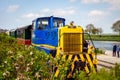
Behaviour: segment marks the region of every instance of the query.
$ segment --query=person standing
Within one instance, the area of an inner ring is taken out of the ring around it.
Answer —
[[[117,47],[117,57],[119,58],[120,46],[119,44]]]
[[[117,47],[116,43],[113,47],[113,56],[116,56],[116,51]]]

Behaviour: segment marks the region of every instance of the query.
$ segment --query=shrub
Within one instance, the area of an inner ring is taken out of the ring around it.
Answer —
[[[32,46],[26,46],[17,44],[15,39],[10,37],[5,34],[0,34],[0,44],[1,42],[0,49],[0,80],[22,80],[20,79],[27,80],[33,80],[33,79],[37,80],[41,79],[48,80],[65,80],[67,75],[67,71],[71,64],[71,62],[65,60],[60,57],[58,58],[54,58],[50,55],[48,55],[43,51],[38,51],[37,49]],[[83,71],[77,71],[73,74],[73,78],[76,80],[120,80],[120,75],[119,77],[120,71],[120,64],[116,64],[115,68],[109,71],[107,71],[104,69],[102,69],[95,74],[96,73],[91,73],[87,74]],[[60,71],[60,73],[58,77],[56,79],[54,76],[54,69],[57,67]],[[98,51],[99,53],[99,50]]]

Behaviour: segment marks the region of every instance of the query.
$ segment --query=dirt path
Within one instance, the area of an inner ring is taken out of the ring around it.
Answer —
[[[98,70],[100,70],[98,69],[105,67],[103,68],[109,69],[110,69],[110,68],[115,66],[115,63],[120,63],[120,58],[116,57],[118,56],[114,57],[112,55],[112,51],[107,50],[105,53],[106,54],[103,54],[97,55],[98,63],[98,68],[97,66]]]

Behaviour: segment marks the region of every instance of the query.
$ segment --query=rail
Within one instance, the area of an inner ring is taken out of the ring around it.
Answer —
[[[115,63],[109,62],[104,60],[98,59],[98,69],[100,69],[100,67],[103,68],[108,69],[108,70],[115,66]]]

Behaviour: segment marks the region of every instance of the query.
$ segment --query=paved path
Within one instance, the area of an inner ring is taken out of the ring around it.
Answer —
[[[107,50],[105,53],[106,54],[103,54],[97,55],[98,63],[98,69],[103,68],[101,67],[111,68],[109,67],[114,67],[115,65],[113,64],[117,63],[120,63],[120,58],[116,57],[113,57],[112,55],[112,51]]]

